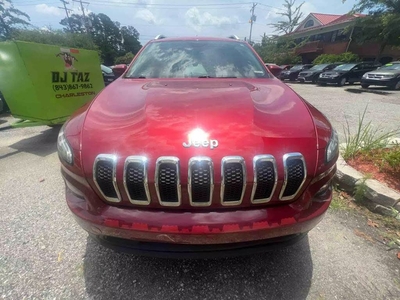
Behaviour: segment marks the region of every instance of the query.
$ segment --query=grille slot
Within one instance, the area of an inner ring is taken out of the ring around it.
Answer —
[[[213,164],[211,158],[207,157],[194,157],[189,160],[188,177],[188,190],[189,194],[190,202],[192,206],[208,206],[211,204],[214,185],[213,172]]]
[[[150,203],[150,199],[148,187],[147,165],[147,161],[146,157],[140,156],[130,156],[125,160],[124,169],[124,186],[130,202],[134,204],[144,205],[148,205]]]
[[[244,194],[246,185],[246,171],[244,158],[239,156],[229,156],[223,158],[221,164],[221,175],[222,179],[221,186],[221,201],[222,205],[237,205],[241,203],[243,199]]]
[[[251,201],[256,204],[259,203],[265,203],[271,200],[275,190],[277,183],[277,174],[275,158],[271,155],[260,155],[254,157],[253,162],[254,177],[254,181]]]
[[[157,193],[158,198],[161,205],[168,206],[179,206],[181,203],[181,194],[180,177],[179,162],[179,158],[170,156],[158,157],[156,164],[155,179],[155,185]]]
[[[294,198],[301,188],[305,181],[307,173],[304,158],[301,153],[290,153],[284,155],[283,159],[284,169],[284,183],[281,192],[280,196],[280,200],[290,200]]]
[[[120,196],[116,182],[116,164],[117,160],[116,156],[112,155],[105,154],[101,154],[96,157],[94,164],[93,171],[93,178],[96,185],[99,190],[104,198],[108,201],[113,202],[120,202],[121,197]]]

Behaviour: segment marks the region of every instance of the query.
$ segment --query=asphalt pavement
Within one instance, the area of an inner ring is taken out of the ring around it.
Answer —
[[[94,243],[74,220],[64,200],[64,185],[60,174],[56,147],[57,129],[42,127],[19,129],[11,129],[7,127],[12,118],[0,116],[0,137],[0,297],[6,299],[327,299],[400,299],[400,261],[382,245],[367,240],[355,234],[354,230],[368,230],[365,219],[343,211],[329,210],[324,219],[307,237],[292,247],[252,256],[214,260],[174,260],[139,257],[114,252]],[[375,122],[384,120],[387,125],[400,124],[400,93],[383,96],[375,94],[359,94],[347,92],[342,88],[328,87],[316,93],[308,86],[292,85],[302,96],[324,112],[337,128],[343,121],[343,112],[353,120],[368,102],[368,117]]]

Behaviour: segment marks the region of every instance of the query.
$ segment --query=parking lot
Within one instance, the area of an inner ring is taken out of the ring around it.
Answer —
[[[0,297],[7,299],[236,299],[400,299],[400,261],[382,245],[367,240],[354,234],[355,229],[361,231],[368,230],[365,219],[356,217],[349,213],[330,209],[322,222],[302,241],[291,247],[262,254],[245,257],[214,260],[175,260],[147,258],[118,253],[100,246],[93,242],[74,220],[64,200],[64,186],[59,170],[59,164],[56,150],[57,128],[41,127],[18,129],[8,128],[12,118],[8,116],[0,116],[0,208],[1,217],[0,236]],[[400,125],[400,91],[390,91],[383,89],[373,89],[369,92],[361,92],[360,86],[330,87],[319,87],[308,84],[288,84],[300,95],[327,115],[340,134],[347,119],[352,129],[356,128],[359,115],[368,105],[366,119],[387,129],[398,129]]]

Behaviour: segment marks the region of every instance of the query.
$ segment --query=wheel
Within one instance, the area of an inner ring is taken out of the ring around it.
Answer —
[[[347,80],[345,79],[347,78],[342,78],[338,84],[338,86],[344,86],[345,85]]]
[[[400,79],[396,84],[392,86],[392,89],[395,90],[400,90]]]
[[[322,82],[318,82],[318,85],[321,86],[327,86],[327,84]]]
[[[313,84],[316,84],[317,82],[317,78],[313,78],[312,81]]]
[[[367,84],[361,84],[361,87],[365,89],[369,87],[369,85]]]

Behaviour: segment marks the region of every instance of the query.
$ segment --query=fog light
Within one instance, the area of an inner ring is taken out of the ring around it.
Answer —
[[[322,186],[318,192],[314,195],[313,200],[313,201],[320,202],[328,201],[330,199],[330,195],[332,192],[332,183],[330,180],[329,182]]]

